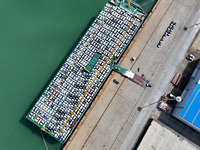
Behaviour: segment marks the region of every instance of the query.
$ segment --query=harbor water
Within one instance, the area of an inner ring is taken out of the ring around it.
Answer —
[[[0,67],[1,71],[0,78],[0,88],[1,92],[0,97],[0,116],[1,122],[0,126],[1,130],[0,139],[0,150],[45,150],[47,145],[49,150],[54,150],[61,149],[62,145],[47,134],[41,132],[39,128],[25,118],[27,114],[38,99],[48,84],[77,44],[94,19],[107,2],[107,0],[96,1],[94,0],[63,0],[59,1],[49,0],[42,1],[24,0],[12,1],[14,0],[2,0],[0,3],[0,16],[1,20],[0,27]],[[135,1],[146,7],[150,10],[148,0],[138,0]],[[154,0],[151,5],[157,1]]]

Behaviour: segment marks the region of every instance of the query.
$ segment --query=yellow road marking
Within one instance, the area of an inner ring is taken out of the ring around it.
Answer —
[[[200,111],[200,108],[197,113],[192,122],[192,125],[198,115]]]
[[[73,114],[84,97],[92,85],[96,79],[97,77],[100,73],[107,62],[110,58],[112,54],[121,41],[124,36],[130,27],[132,23],[133,23],[135,19],[133,19],[124,33],[114,48],[110,54],[107,59],[104,63],[100,70],[99,71],[90,85],[84,94],[81,98],[76,106],[68,118],[63,126],[59,132],[60,133],[63,129]]]
[[[192,104],[198,94],[200,90],[200,89],[199,89],[192,101],[186,111],[183,117],[184,118]]]
[[[35,120],[41,112],[45,106],[52,96],[56,90],[62,82],[66,76],[73,66],[77,60],[84,50],[91,40],[98,30],[103,23],[105,19],[106,19],[108,15],[111,11],[113,9],[113,5],[111,8],[104,19],[103,19],[101,23],[94,33],[90,39],[87,43],[86,45],[78,56],[73,63],[67,72],[57,86],[50,96],[41,109],[37,115],[34,120],[35,122]]]
[[[51,134],[55,135],[56,134],[50,131]]]

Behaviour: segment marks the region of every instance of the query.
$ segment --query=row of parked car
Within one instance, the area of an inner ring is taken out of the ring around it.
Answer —
[[[165,32],[157,45],[157,48],[160,48],[164,40],[167,36],[170,36],[176,25],[176,22],[172,21],[169,25],[166,31]]]

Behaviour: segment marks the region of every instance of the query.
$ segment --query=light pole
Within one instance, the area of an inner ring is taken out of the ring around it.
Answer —
[[[178,102],[182,102],[182,98],[179,96],[175,97],[177,98],[165,99],[163,100],[169,100],[167,101],[172,100],[176,100]]]
[[[192,27],[196,28],[200,23],[198,23],[191,26],[187,27],[184,27],[184,30],[187,31],[189,29],[187,28],[192,28]]]

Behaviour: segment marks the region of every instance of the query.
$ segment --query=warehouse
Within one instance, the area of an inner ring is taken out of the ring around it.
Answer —
[[[142,140],[139,144],[137,150],[154,150],[156,149],[161,150],[159,149],[166,150],[196,150],[198,147],[194,144],[189,141],[185,138],[180,135],[174,131],[168,128],[164,125],[157,121],[153,120],[150,125]]]
[[[199,132],[200,132],[200,113],[199,115],[200,109],[200,62],[199,62],[192,75],[190,79],[181,96],[182,100],[182,102],[181,103],[177,103],[173,112],[172,115],[178,119],[182,121]]]

